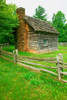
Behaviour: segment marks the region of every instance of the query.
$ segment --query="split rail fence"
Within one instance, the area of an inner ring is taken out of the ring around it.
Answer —
[[[2,47],[9,46],[9,43],[2,43],[4,44],[0,44],[0,49]]]
[[[59,53],[57,56],[58,57],[47,58],[33,57],[22,56],[18,55],[18,50],[17,49],[12,51],[14,52],[12,53],[8,52],[4,50],[3,51],[1,46],[0,51],[0,57],[1,57],[9,61],[14,61],[12,62],[17,63],[25,67],[38,71],[42,71],[50,73],[56,76],[58,76],[58,80],[60,81],[67,82],[67,80],[65,80],[63,79],[63,75],[67,75],[67,72],[63,72],[63,69],[67,69],[67,63],[64,63],[63,60],[63,55]],[[56,64],[56,68],[55,66],[46,66],[42,64],[32,62],[35,61],[41,62],[39,61],[43,62],[54,63]],[[46,68],[51,69],[56,69],[57,71],[57,73],[53,72],[54,71],[47,70]],[[33,66],[39,66],[44,67],[45,69],[41,68],[37,68]]]

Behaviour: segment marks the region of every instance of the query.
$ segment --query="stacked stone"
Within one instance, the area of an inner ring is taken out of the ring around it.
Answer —
[[[17,11],[17,16],[18,14],[20,24],[17,30],[17,47],[19,51],[27,51],[28,47],[27,49],[28,43],[27,42],[28,38],[27,40],[28,35],[27,37],[26,23],[24,20],[25,13],[25,9],[23,8],[18,8]]]

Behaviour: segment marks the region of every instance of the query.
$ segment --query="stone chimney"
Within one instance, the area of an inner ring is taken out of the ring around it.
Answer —
[[[25,16],[25,8],[20,7],[20,9],[19,7],[16,11],[19,17],[19,19],[20,19]]]
[[[27,42],[27,36],[26,23],[24,19],[25,13],[25,9],[20,7],[21,8],[16,9],[18,10],[16,11],[19,19],[19,24],[20,24],[17,30],[17,36],[16,34],[17,38],[17,47],[19,51],[27,51],[28,47],[26,46],[28,45]]]

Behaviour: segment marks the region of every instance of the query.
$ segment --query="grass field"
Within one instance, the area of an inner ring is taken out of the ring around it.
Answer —
[[[49,74],[45,72],[42,72],[38,73],[31,70],[18,65],[11,62],[9,62],[1,58],[0,59],[0,100],[67,100],[67,83],[59,82],[58,83],[58,78],[56,76]],[[43,54],[37,55],[39,54],[34,54],[26,52],[19,52],[19,54],[24,56],[43,57],[57,57],[55,56],[59,53],[62,53],[63,54],[64,62],[66,62],[67,64],[67,52],[66,48],[62,49],[62,46],[61,48],[60,46],[58,51],[56,51],[49,53]],[[12,46],[3,48],[5,50],[11,52],[13,52],[14,46]],[[44,63],[44,64],[49,65],[48,63]],[[40,63],[42,63],[41,61]]]
[[[37,73],[32,71],[32,70],[27,69],[21,66],[18,66],[18,65],[11,62],[9,62],[5,60],[0,58],[0,100],[67,100],[67,84],[62,82],[58,82],[58,81],[57,77],[54,76],[50,74],[41,72],[42,73]]]

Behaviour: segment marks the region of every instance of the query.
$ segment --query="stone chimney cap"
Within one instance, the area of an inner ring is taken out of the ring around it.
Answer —
[[[17,7],[17,12],[20,11],[25,11],[25,8],[19,7],[18,9]]]

